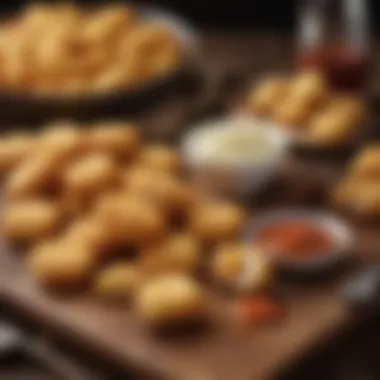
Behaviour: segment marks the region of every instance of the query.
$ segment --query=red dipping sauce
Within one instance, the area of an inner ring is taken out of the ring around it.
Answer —
[[[315,258],[328,255],[332,251],[335,246],[335,240],[328,231],[319,226],[315,223],[304,220],[282,221],[266,227],[255,237],[255,244],[259,243],[264,247],[268,247],[269,250],[285,258],[294,259],[302,259]]]
[[[310,68],[320,70],[325,76],[331,86],[335,89],[341,91],[357,91],[362,90],[367,83],[370,75],[370,58],[363,51],[343,45],[325,45],[307,49],[299,52],[297,60],[298,65],[303,69],[309,69]]]

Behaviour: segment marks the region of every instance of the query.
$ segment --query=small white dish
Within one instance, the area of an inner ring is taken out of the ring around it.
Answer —
[[[237,196],[252,195],[264,186],[275,177],[288,151],[289,141],[284,134],[264,123],[248,117],[234,116],[205,122],[194,127],[184,138],[181,148],[183,157],[194,179],[205,189],[218,194]]]
[[[317,254],[309,257],[301,258],[294,258],[288,257],[272,252],[267,252],[273,263],[280,268],[294,272],[318,272],[331,269],[340,263],[348,259],[354,244],[353,231],[344,220],[332,214],[320,211],[300,210],[279,210],[266,213],[260,217],[255,217],[252,221],[247,224],[246,232],[244,238],[246,243],[254,244],[255,238],[266,228],[274,225],[281,224],[287,221],[303,221],[316,226],[329,234],[334,243],[334,247],[330,250],[319,255]]]

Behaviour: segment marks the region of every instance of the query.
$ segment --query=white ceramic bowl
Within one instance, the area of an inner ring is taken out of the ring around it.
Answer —
[[[196,183],[200,184],[204,189],[214,193],[232,196],[242,196],[253,195],[275,177],[288,151],[289,141],[285,134],[265,124],[253,119],[240,116],[236,116],[204,122],[192,128],[189,133],[185,135],[181,148],[184,159]],[[233,144],[235,136],[246,141],[248,149],[251,143],[258,139],[262,145],[266,143],[268,150],[255,156],[255,148],[248,154],[227,155],[216,153],[220,146],[221,141]]]
[[[259,235],[265,228],[285,221],[305,221],[318,226],[330,234],[334,242],[334,246],[332,250],[321,255],[315,255],[302,259],[294,259],[273,253],[267,252],[274,264],[281,268],[295,272],[317,272],[330,269],[348,258],[351,252],[354,242],[353,232],[346,222],[338,217],[332,214],[319,211],[301,210],[278,210],[267,213],[260,217],[256,217],[250,222],[247,225],[246,233],[244,238],[247,243],[254,244],[255,237]]]

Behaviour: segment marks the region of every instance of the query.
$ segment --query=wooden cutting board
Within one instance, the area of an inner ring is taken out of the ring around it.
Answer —
[[[267,380],[299,359],[320,343],[326,341],[351,321],[351,314],[337,292],[339,284],[347,278],[347,274],[340,274],[316,283],[297,282],[286,280],[280,281],[279,289],[284,299],[287,315],[281,324],[256,328],[238,328],[231,317],[232,305],[231,300],[214,297],[214,309],[217,316],[209,328],[190,336],[165,338],[156,336],[143,327],[127,309],[117,309],[100,303],[89,295],[71,296],[66,297],[49,294],[42,290],[26,272],[21,255],[13,252],[4,243],[0,249],[0,301],[24,313],[37,322],[78,345],[97,353],[101,358],[128,370],[132,368],[168,380]],[[325,188],[322,177],[328,182],[333,175],[332,165],[301,163],[291,162],[288,166],[286,185],[273,193],[276,202],[268,201],[272,205],[279,203],[287,204],[308,203],[307,194],[319,187]],[[380,248],[380,239],[373,228],[358,228],[357,246],[354,251],[360,260],[353,260],[358,266],[371,259],[371,255]],[[266,209],[268,204],[263,203],[260,207]]]

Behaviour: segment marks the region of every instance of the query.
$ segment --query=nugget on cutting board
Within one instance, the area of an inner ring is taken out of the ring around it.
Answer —
[[[143,149],[138,158],[138,162],[142,164],[157,170],[169,173],[176,173],[180,170],[182,161],[180,156],[178,152],[169,146],[163,145],[151,145]]]
[[[150,173],[148,168],[147,172],[135,173],[130,177],[127,189],[134,194],[139,194],[161,207],[166,214],[174,216],[182,216],[187,213],[194,203],[195,195],[191,185],[183,181],[163,173]]]
[[[59,183],[61,172],[66,163],[61,150],[53,152],[47,151],[39,151],[21,164],[9,175],[5,183],[5,196],[9,199],[15,200],[34,197],[44,195],[48,192],[56,190],[59,185]]]
[[[157,328],[181,325],[186,323],[205,318],[207,314],[207,298],[201,286],[194,279],[182,274],[167,274],[147,281],[141,285],[136,296],[134,306],[135,311],[142,321],[151,327]]]
[[[42,285],[53,288],[58,287],[75,287],[86,283],[90,278],[93,273],[95,263],[94,256],[86,246],[58,240],[58,241],[47,242],[37,246],[29,254],[27,260],[27,265],[31,273]]]
[[[107,224],[112,225],[115,238],[122,244],[137,246],[144,246],[152,244],[162,238],[166,231],[166,220],[161,210],[154,205],[150,203],[138,196],[126,194],[119,199],[111,200],[107,203],[102,205],[101,209],[97,209],[97,214]]]
[[[97,256],[102,255],[109,250],[112,250],[114,244],[114,240],[112,230],[112,226],[106,224],[99,219],[91,215],[74,220],[64,234],[64,238],[70,241],[74,244],[79,244],[88,246],[93,253]]]
[[[62,151],[62,155],[65,155],[68,160],[76,158],[77,154],[84,154],[87,148],[86,139],[86,133],[77,125],[72,121],[58,121],[53,123],[46,125],[38,142],[38,149],[42,151],[51,151],[53,152],[58,150]]]
[[[258,248],[254,249],[237,243],[231,243],[222,245],[216,249],[211,259],[210,269],[213,278],[216,282],[234,289],[245,291],[255,291],[262,290],[270,284],[272,277],[272,267],[269,262]]]
[[[85,196],[93,196],[94,194],[98,194],[117,184],[119,177],[118,169],[112,158],[103,154],[94,153],[88,156],[86,156],[71,164],[65,171],[63,175],[63,182],[66,190],[70,195]]]
[[[180,232],[170,235],[156,246],[149,248],[142,253],[142,266],[145,271],[153,273],[168,272],[195,273],[200,267],[202,260],[202,248],[197,238],[186,232]]]
[[[100,298],[107,301],[121,301],[126,302],[130,300],[136,291],[139,283],[139,269],[135,264],[127,262],[117,262],[105,268],[94,279],[93,289],[94,293]]]
[[[28,201],[22,201],[15,203],[8,204],[4,211],[2,218],[2,222],[3,232],[5,236],[13,240],[30,242],[48,236],[54,232],[55,232],[61,220],[61,211],[56,203],[40,200],[32,200]]]
[[[216,243],[229,241],[238,237],[241,232],[246,219],[246,214],[242,208],[234,204],[230,203],[211,202],[197,205],[194,209],[190,217],[190,230],[202,241],[209,243]]]
[[[129,159],[134,157],[138,153],[140,146],[140,136],[137,127],[133,124],[124,122],[108,121],[96,125],[90,135],[89,143],[90,147],[93,151],[112,155],[114,157],[120,159],[128,158]]]

